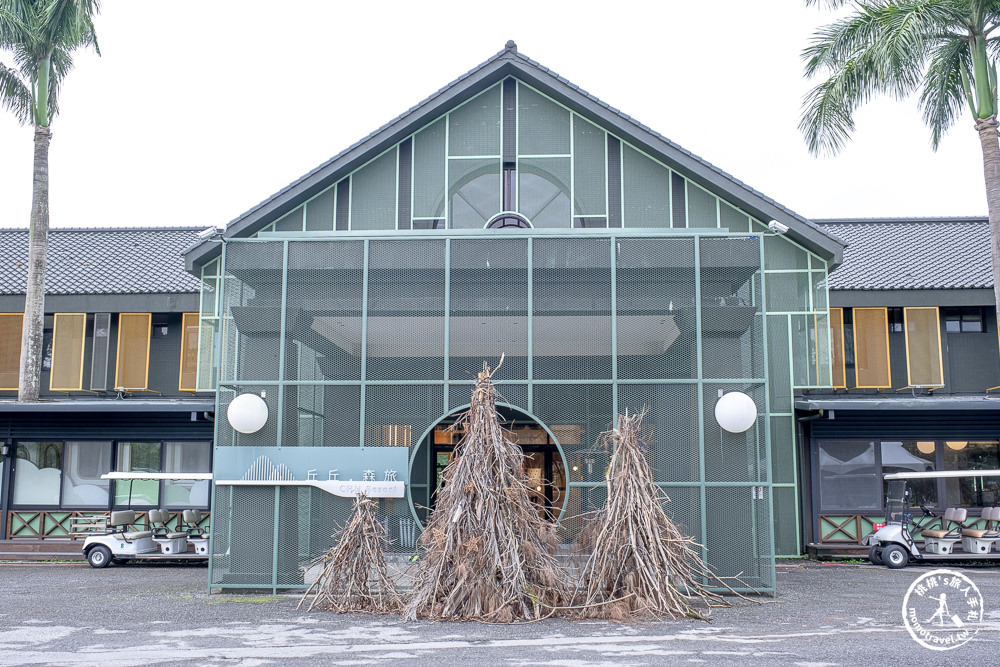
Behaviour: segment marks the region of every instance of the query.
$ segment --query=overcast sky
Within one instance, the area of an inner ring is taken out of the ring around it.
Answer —
[[[52,227],[223,225],[501,50],[508,39],[516,41],[519,51],[790,209],[809,218],[986,215],[981,154],[971,118],[966,115],[933,153],[915,101],[876,100],[856,115],[858,132],[837,158],[811,158],[797,129],[801,98],[812,85],[803,78],[800,54],[814,30],[834,17],[797,0],[693,2],[507,2],[496,4],[457,2],[183,1],[104,0],[96,25],[103,57],[79,53],[61,95],[61,112],[52,125],[50,210]],[[32,132],[0,109],[0,227],[27,227],[30,212]]]

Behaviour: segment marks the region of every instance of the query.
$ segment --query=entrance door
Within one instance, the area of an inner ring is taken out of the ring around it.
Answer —
[[[522,425],[514,424],[509,431],[512,440],[521,445],[525,455],[524,470],[532,493],[532,497],[539,509],[540,515],[549,520],[557,520],[564,501],[566,490],[566,478],[563,459],[556,444],[551,442],[547,432],[536,425]],[[435,490],[439,488],[441,473],[454,456],[454,448],[462,436],[460,432],[448,431],[450,424],[439,424],[432,435],[433,447],[434,475],[433,485]],[[433,495],[430,501],[433,507],[434,499]]]

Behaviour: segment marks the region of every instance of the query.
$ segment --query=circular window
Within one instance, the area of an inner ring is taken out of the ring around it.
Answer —
[[[490,229],[498,229],[511,228],[528,229],[532,228],[531,223],[523,216],[514,212],[505,211],[493,216],[487,223],[485,228]]]

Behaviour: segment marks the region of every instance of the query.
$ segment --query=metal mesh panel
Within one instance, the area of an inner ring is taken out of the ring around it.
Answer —
[[[528,218],[535,228],[567,228],[571,226],[571,158],[521,158],[518,162],[518,211]]]
[[[445,129],[443,119],[415,134],[413,142],[413,170],[412,174],[413,190],[413,217],[443,218],[445,214]]]
[[[720,212],[720,227],[728,229],[731,233],[742,232],[751,232],[750,218],[744,213],[736,209],[725,202],[720,201],[719,214]]]
[[[789,334],[788,315],[768,315],[767,319],[768,325],[768,362],[770,367],[768,371],[768,387],[770,394],[770,411],[775,412],[792,412],[792,397],[789,349]]]
[[[634,228],[669,227],[669,185],[670,173],[668,169],[627,145],[622,146],[623,201],[624,226]]]
[[[351,181],[352,194],[351,199],[350,224],[351,230],[378,230],[395,229],[397,221],[396,204],[397,157],[395,147],[352,174]]]
[[[701,494],[701,486],[672,486],[666,485],[661,487],[670,501],[663,501],[663,508],[671,518],[678,526],[682,534],[691,537],[699,544],[703,544]],[[711,563],[712,553],[708,555]]]
[[[707,547],[708,561],[717,575],[724,577],[738,577],[751,588],[768,590],[774,588],[774,566],[772,556],[773,552],[770,537],[771,530],[767,498],[769,487],[763,487],[764,498],[755,498],[754,486],[741,487],[709,487],[705,489],[706,501],[705,511],[707,532],[703,544]]]
[[[502,402],[524,409],[528,406],[528,385],[522,384],[512,384],[502,383],[497,385],[498,401]],[[471,391],[464,391],[464,397],[465,399],[463,404],[469,403],[471,399]],[[451,393],[462,396],[462,393],[452,389]]]
[[[694,298],[695,281],[693,240],[688,238],[640,238],[617,240],[615,250],[617,266],[616,280],[618,375],[624,379],[662,379],[675,378],[692,379],[697,377]]]
[[[602,482],[607,464],[607,454],[602,450],[598,451],[595,447],[601,433],[612,427],[615,418],[611,385],[563,384],[534,384],[533,413],[545,424],[578,427],[578,444],[560,442],[569,466],[569,482]]]
[[[603,130],[578,116],[573,115],[574,141],[573,145],[574,215],[589,216],[603,216],[607,214],[607,168],[606,147],[607,135]]]
[[[274,568],[274,531],[276,519],[274,487],[231,486],[219,488],[216,494],[212,518],[213,544],[212,583],[223,586],[271,587]]]
[[[306,212],[305,227],[306,231],[329,231],[334,229],[334,188],[331,187],[323,193],[306,203]]]
[[[759,413],[764,410],[763,386],[757,385],[727,386],[705,385],[703,398],[704,402],[704,439],[705,481],[710,482],[758,482],[767,480],[769,472],[765,438],[766,425],[759,418],[753,427],[742,433],[731,433],[722,429],[715,417],[714,410],[719,398],[719,391],[740,391],[750,396],[757,405]]]
[[[375,380],[440,380],[444,377],[445,301],[445,241],[373,241],[370,246],[369,271],[367,378]]]
[[[754,281],[759,268],[759,245],[753,238],[722,238],[700,239],[701,320],[703,376],[709,378],[742,378],[761,377],[763,370],[763,330],[758,306],[754,301]]]
[[[224,315],[232,319],[227,324],[223,355],[227,366],[225,379],[258,381],[279,379],[279,341],[281,330],[281,282],[283,258],[283,244],[279,242],[266,243],[230,243],[227,249]]]
[[[536,239],[533,246],[533,377],[541,379],[602,379],[611,377],[612,364],[611,355],[611,265],[609,239]]]
[[[528,329],[527,323],[528,295],[527,240],[523,239],[456,240],[451,243],[450,362],[450,379],[472,381],[486,360],[493,366],[505,354],[504,363],[497,373],[497,380],[527,379]]]
[[[501,87],[497,85],[469,101],[449,114],[449,156],[473,156],[500,155],[501,107]]]
[[[218,405],[216,425],[216,446],[234,445],[241,446],[277,446],[278,402],[278,387],[274,385],[247,385],[236,387],[220,387],[218,391]],[[230,425],[226,417],[229,405],[236,396],[250,392],[259,396],[263,393],[263,398],[268,410],[268,417],[264,426],[257,433],[247,434],[236,432]]]
[[[619,412],[648,410],[644,421],[646,443],[651,459],[655,480],[659,482],[681,482],[700,481],[701,477],[699,455],[697,385],[622,385],[619,389]]]
[[[293,242],[289,244],[286,328],[286,338],[300,344],[295,358],[285,358],[285,378],[291,380],[361,380],[362,319],[364,264],[364,243],[357,241]]]
[[[765,266],[767,270],[798,269],[809,269],[808,253],[784,237],[771,235],[764,235],[764,254]]]
[[[518,154],[523,155],[553,155],[570,153],[570,112],[532,89],[519,83],[518,88]]]
[[[491,217],[502,210],[501,162],[499,158],[485,159],[450,159],[448,164],[449,206],[449,227],[461,229],[481,229]]]
[[[796,473],[796,456],[794,436],[794,422],[791,416],[785,417],[771,417],[770,445],[772,468],[771,480],[775,483],[795,483]]]
[[[798,556],[801,552],[802,541],[799,535],[798,525],[799,504],[796,487],[772,487],[773,499],[773,517],[775,553],[784,556]]]
[[[687,226],[691,228],[715,228],[719,226],[717,205],[718,201],[716,197],[690,182],[687,182]]]
[[[368,385],[365,408],[365,446],[411,446],[413,438],[418,438],[443,413],[443,385]]]
[[[811,287],[810,272],[803,271],[782,273],[770,272],[767,276],[766,287],[767,307],[769,312],[801,312],[810,310]]]
[[[284,404],[282,437],[284,446],[320,446],[357,447],[360,441],[360,423],[361,385],[286,385],[284,389]]]

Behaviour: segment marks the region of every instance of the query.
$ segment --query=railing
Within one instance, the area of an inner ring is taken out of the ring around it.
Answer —
[[[860,545],[863,538],[874,530],[873,524],[884,521],[884,517],[876,516],[838,514],[820,514],[818,518],[819,536],[819,543],[851,543]]]
[[[106,529],[110,513],[106,511],[70,510],[10,510],[7,515],[8,534],[3,539],[29,539],[40,540],[57,538],[62,539],[76,539],[97,532],[101,532]],[[183,530],[181,516],[183,510],[170,510],[170,517],[166,524],[169,530]],[[198,526],[207,530],[210,523],[210,512],[203,512],[203,518]],[[147,527],[146,512],[137,515],[136,525]]]

